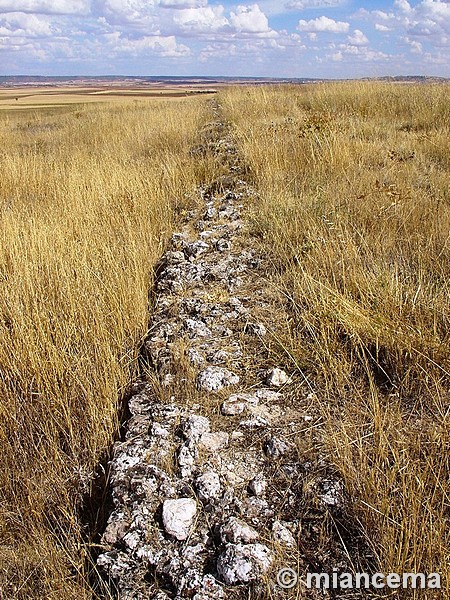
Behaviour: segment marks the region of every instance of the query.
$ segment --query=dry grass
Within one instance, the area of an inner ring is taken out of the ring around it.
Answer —
[[[316,409],[326,418],[322,442],[328,450],[328,459],[340,471],[352,500],[353,515],[362,522],[369,543],[377,551],[381,572],[442,572],[444,598],[449,596],[449,425],[450,210],[450,111],[448,86],[403,86],[355,83],[298,87],[260,88],[225,90],[220,97],[228,118],[235,123],[237,140],[261,197],[255,211],[254,225],[274,263],[273,279],[287,297],[294,320],[282,343],[293,367],[301,369],[315,381],[320,402]]]
[[[81,599],[90,597],[85,573],[86,537],[78,516],[84,493],[89,491],[92,474],[117,429],[118,399],[136,371],[137,348],[146,330],[149,314],[149,292],[153,266],[180,215],[192,202],[186,194],[215,166],[188,154],[205,114],[204,102],[192,100],[88,107],[62,115],[47,115],[37,112],[0,115],[0,158],[2,175],[0,182],[0,340],[0,597],[6,599]]]

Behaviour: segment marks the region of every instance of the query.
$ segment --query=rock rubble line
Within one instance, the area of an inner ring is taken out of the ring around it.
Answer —
[[[268,325],[259,320],[259,315],[273,311],[264,277],[265,265],[258,253],[245,218],[245,206],[256,194],[242,176],[242,169],[228,128],[215,107],[215,122],[209,125],[207,147],[196,151],[212,152],[228,172],[212,184],[198,189],[202,207],[192,212],[180,232],[175,233],[159,267],[156,288],[156,309],[144,348],[153,371],[145,381],[135,382],[128,404],[129,415],[123,440],[116,442],[110,463],[109,486],[112,508],[102,539],[103,550],[96,562],[120,600],[254,598],[285,596],[283,590],[277,590],[273,570],[280,552],[298,551],[299,519],[295,518],[296,490],[279,494],[270,478],[275,464],[285,478],[298,476],[295,435],[310,417],[287,407],[286,399],[296,380],[279,365],[267,364]],[[338,504],[343,492],[337,481],[323,491],[322,502],[329,505]]]

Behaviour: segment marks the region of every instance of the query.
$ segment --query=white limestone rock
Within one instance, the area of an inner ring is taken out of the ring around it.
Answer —
[[[279,368],[275,367],[276,368],[269,369],[266,374],[266,384],[275,387],[280,387],[284,385],[289,382],[289,377],[285,371]]]
[[[221,493],[221,485],[219,477],[217,473],[213,471],[207,471],[196,478],[195,482],[195,486],[199,497],[202,501],[208,501],[212,499],[216,499],[220,497]]]
[[[270,457],[277,458],[285,454],[288,450],[288,445],[282,440],[276,437],[271,437],[265,444],[264,449],[267,456]]]
[[[272,526],[272,533],[276,541],[281,545],[292,548],[296,545],[295,539],[288,527],[281,521],[275,520]]]
[[[267,334],[267,330],[265,326],[261,323],[255,322],[249,322],[245,325],[244,329],[244,333],[255,336],[259,337],[263,337]]]
[[[255,496],[262,496],[265,492],[267,488],[267,481],[262,475],[258,475],[249,481],[248,488],[249,492]]]
[[[215,366],[209,366],[198,375],[197,384],[200,389],[210,392],[219,391],[225,387],[235,385],[239,382],[239,376],[224,368]]]
[[[169,499],[164,501],[162,509],[162,518],[165,531],[179,540],[184,540],[188,538],[196,515],[197,507],[195,500],[188,498],[180,498],[178,499]]]
[[[256,541],[259,536],[258,532],[252,527],[243,521],[235,517],[231,517],[221,528],[221,538],[223,543],[230,542],[234,544],[243,543],[250,543]]]
[[[228,446],[229,442],[229,433],[222,431],[211,433],[204,433],[201,437],[199,441],[199,446],[209,452],[212,453],[216,452]]]
[[[267,572],[272,562],[273,557],[269,549],[264,544],[250,544],[246,545],[240,544],[228,544],[224,552],[219,556],[217,564],[217,570],[220,577],[222,577],[226,584],[231,585],[242,583],[247,583],[259,579],[261,575]]]
[[[194,414],[189,416],[180,426],[180,430],[186,439],[191,440],[195,442],[199,440],[203,434],[210,432],[210,422],[208,418],[203,416]]]

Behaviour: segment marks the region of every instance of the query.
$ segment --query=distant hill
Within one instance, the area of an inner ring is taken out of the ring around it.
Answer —
[[[304,83],[316,80],[305,78],[283,78],[243,77],[235,77],[177,76],[56,76],[17,75],[13,76],[0,76],[0,86],[4,87],[19,86],[81,86],[97,86],[102,84],[122,86],[125,85],[142,86],[155,85],[173,86],[180,85],[184,86],[189,85],[208,85],[234,83],[242,84],[251,83],[252,84],[294,82]]]
[[[274,78],[266,77],[184,76],[117,76],[113,75],[95,76],[49,76],[27,75],[12,75],[10,76],[0,76],[0,87],[47,86],[51,87],[66,86],[93,86],[106,85],[111,87],[129,85],[134,87],[163,86],[187,86],[237,84],[301,83],[309,83],[331,81],[337,80],[318,78]],[[403,76],[389,76],[374,78],[360,78],[359,81],[380,81],[406,83],[444,83],[450,81],[450,78],[423,76]]]

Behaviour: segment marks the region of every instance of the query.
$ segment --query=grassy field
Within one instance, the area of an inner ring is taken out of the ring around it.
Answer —
[[[86,577],[86,534],[78,517],[84,494],[89,491],[92,475],[118,429],[118,399],[136,372],[137,349],[147,327],[152,270],[177,220],[192,203],[189,194],[203,177],[215,169],[204,160],[193,159],[188,152],[206,115],[204,100],[186,100],[126,102],[78,107],[64,113],[37,111],[0,112],[0,283],[0,546],[0,599],[81,599],[91,597]]]
[[[218,94],[226,118],[232,122],[237,143],[259,197],[250,209],[253,229],[273,266],[268,276],[291,314],[290,326],[271,348],[293,372],[302,373],[315,391],[312,401],[318,423],[311,452],[335,469],[346,485],[349,513],[382,572],[442,572],[444,599],[450,592],[449,486],[450,154],[449,86],[350,83],[325,85],[229,88]],[[194,204],[190,193],[199,182],[214,179],[218,166],[206,157],[192,156],[188,150],[199,143],[198,129],[211,117],[202,98],[159,100],[118,96],[110,103],[103,93],[92,94],[96,103],[60,89],[59,96],[0,94],[0,337],[0,600],[86,600],[94,597],[89,581],[88,537],[80,512],[94,473],[117,432],[119,398],[136,373],[138,347],[146,332],[153,268],[182,214]],[[311,389],[298,389],[302,398]],[[357,570],[359,557],[352,555]]]
[[[254,210],[253,225],[273,263],[272,281],[281,291],[292,314],[292,324],[278,348],[290,365],[310,379],[316,391],[314,407],[322,419],[319,451],[344,479],[354,521],[375,555],[381,572],[440,572],[443,577],[443,598],[449,596],[449,460],[450,438],[449,401],[450,367],[449,353],[450,283],[450,107],[448,86],[401,86],[367,83],[352,83],[296,87],[229,89],[220,96],[226,115],[233,122],[240,150],[249,167],[260,198]]]

